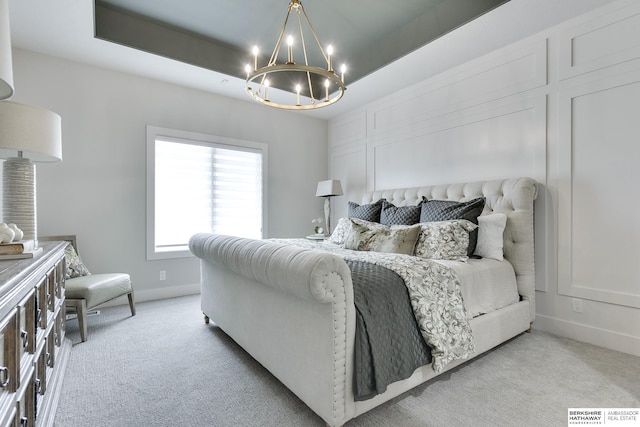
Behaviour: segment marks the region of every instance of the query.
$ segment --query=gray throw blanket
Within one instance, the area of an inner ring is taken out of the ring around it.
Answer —
[[[409,377],[419,367],[431,363],[431,354],[418,328],[410,302],[408,292],[403,279],[396,273],[384,267],[361,261],[346,260],[352,274],[356,312],[355,361],[354,372],[354,393],[356,401],[366,400],[384,392],[389,384]]]

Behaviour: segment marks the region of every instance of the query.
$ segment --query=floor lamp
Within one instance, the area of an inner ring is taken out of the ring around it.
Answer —
[[[319,181],[317,186],[316,197],[325,197],[324,208],[325,219],[326,229],[326,233],[330,235],[331,234],[330,219],[330,197],[343,195],[343,191],[339,180],[327,180],[323,181]]]
[[[36,178],[34,162],[56,162],[62,160],[61,128],[61,119],[59,115],[45,109],[8,101],[0,101],[0,158],[6,159],[3,165],[3,222],[8,223],[15,223],[24,233],[24,239],[37,239]]]
[[[10,25],[8,4],[8,0],[0,0],[0,100],[6,99],[12,96],[14,91],[13,86],[13,80],[12,57],[10,31]]]

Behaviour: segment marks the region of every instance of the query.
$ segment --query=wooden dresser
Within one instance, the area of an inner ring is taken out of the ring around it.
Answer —
[[[62,384],[62,380],[71,348],[70,340],[65,338],[65,311],[64,307],[65,291],[64,285],[65,273],[64,251],[67,242],[40,242],[44,252],[35,258],[0,262],[0,427],[52,426]]]

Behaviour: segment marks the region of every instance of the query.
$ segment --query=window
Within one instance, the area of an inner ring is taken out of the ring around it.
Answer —
[[[193,234],[200,232],[209,232],[255,238],[263,236],[267,146],[263,144],[169,129],[147,126],[147,259],[176,258],[190,256],[188,241]]]

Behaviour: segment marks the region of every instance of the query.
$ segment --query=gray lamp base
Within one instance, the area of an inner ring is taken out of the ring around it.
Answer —
[[[37,239],[36,194],[36,183],[35,166],[29,158],[8,158],[3,165],[3,222],[8,223],[15,223],[24,233],[23,239]]]

